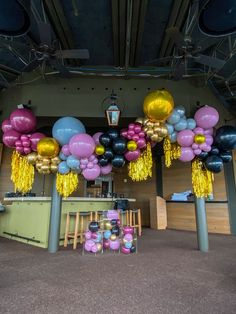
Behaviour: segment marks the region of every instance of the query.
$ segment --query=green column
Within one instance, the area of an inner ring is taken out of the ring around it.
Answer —
[[[53,181],[52,193],[51,198],[51,208],[50,217],[49,234],[48,247],[48,251],[51,253],[55,253],[58,251],[59,245],[60,232],[61,214],[61,205],[62,201],[61,197],[57,191],[56,188],[56,176],[55,174]]]
[[[204,198],[197,198],[196,196],[195,201],[195,206],[196,224],[197,232],[198,246],[199,250],[203,252],[208,252],[209,248],[208,233],[207,219],[206,215],[205,200]]]

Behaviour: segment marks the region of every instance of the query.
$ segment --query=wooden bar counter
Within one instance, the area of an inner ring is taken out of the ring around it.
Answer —
[[[48,238],[51,203],[51,197],[18,197],[16,198],[5,198],[4,200],[6,211],[1,213],[0,214],[0,236],[26,243],[44,248],[48,248]],[[63,243],[65,228],[66,216],[67,212],[108,210],[113,208],[115,198],[97,198],[75,197],[69,197],[62,200],[62,209],[60,235],[61,243]],[[131,202],[135,202],[135,199],[127,199]]]

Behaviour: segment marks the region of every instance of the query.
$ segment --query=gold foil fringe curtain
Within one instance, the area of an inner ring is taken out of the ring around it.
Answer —
[[[56,188],[59,194],[64,197],[66,198],[76,190],[78,186],[79,181],[78,179],[78,175],[75,173],[71,172],[69,173],[64,175],[57,173],[56,184]]]
[[[204,167],[203,163],[199,159],[195,159],[192,163],[192,180],[193,192],[198,198],[203,197],[208,197],[213,191],[213,187],[214,175]]]
[[[165,165],[168,169],[172,164],[172,160],[178,159],[180,157],[181,153],[181,149],[178,143],[171,143],[169,138],[168,136],[164,138],[163,148],[164,148],[165,161]]]
[[[128,166],[128,174],[130,178],[134,181],[143,181],[148,179],[148,177],[152,177],[152,167],[153,163],[152,156],[151,147],[150,143],[148,143],[146,148],[141,155],[136,161],[131,161]]]
[[[11,179],[14,184],[15,190],[16,191],[18,191],[22,193],[26,193],[30,191],[32,187],[34,180],[34,166],[28,163],[27,158],[26,156],[21,156],[18,152],[14,151],[12,155],[11,170]]]

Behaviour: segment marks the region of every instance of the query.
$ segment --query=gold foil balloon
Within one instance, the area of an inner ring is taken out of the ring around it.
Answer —
[[[168,135],[168,130],[166,126],[164,125],[163,125],[160,130],[159,135],[162,137],[164,137]]]
[[[103,145],[99,144],[98,144],[95,149],[95,153],[98,155],[103,155],[105,151],[105,147]]]
[[[55,139],[47,137],[45,137],[40,140],[37,145],[37,151],[42,157],[46,157],[51,158],[57,156],[59,152],[59,145]]]
[[[31,152],[33,153],[28,154],[26,157],[29,164],[35,165],[35,164],[37,160],[37,153],[35,152]]]
[[[127,149],[130,151],[135,151],[137,148],[137,143],[135,141],[131,140],[127,142]]]
[[[151,140],[154,142],[157,142],[159,138],[159,135],[158,134],[154,134],[151,136]]]
[[[102,244],[100,243],[96,243],[97,251],[100,252],[102,251]]]
[[[139,117],[139,118],[136,119],[135,122],[141,124],[141,126],[144,122],[144,118]]]
[[[110,230],[112,227],[111,223],[108,221],[106,221],[105,224],[105,228],[106,230]]]
[[[42,161],[37,161],[36,164],[36,168],[39,169],[40,167],[40,170],[43,164]]]
[[[110,239],[113,241],[117,239],[115,238],[117,238],[115,234],[112,234],[110,237]]]
[[[148,129],[146,133],[148,137],[149,137],[153,136],[154,132],[155,131],[151,128],[152,129]]]
[[[50,166],[48,165],[42,164],[41,169],[43,172],[46,172],[50,171]]]
[[[56,165],[60,163],[61,161],[61,159],[57,156],[53,158],[51,158],[51,163],[56,164]]]
[[[198,134],[194,136],[194,142],[197,144],[201,144],[205,143],[206,137],[205,139],[205,135],[201,134]]]
[[[55,164],[51,164],[50,166],[50,170],[52,173],[56,173],[58,169],[58,166]]]
[[[43,158],[42,161],[43,165],[49,165],[51,162],[52,161],[48,158]]]
[[[163,121],[167,119],[171,113],[174,107],[174,101],[172,96],[167,90],[163,89],[162,90],[158,90],[151,92],[146,96],[144,100],[143,109],[145,114],[150,120],[155,121]]]

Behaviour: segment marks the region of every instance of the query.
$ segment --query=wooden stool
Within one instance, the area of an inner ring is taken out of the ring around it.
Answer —
[[[129,211],[127,210],[119,210],[119,216],[121,227],[125,225],[129,225],[130,223],[129,215]]]
[[[93,220],[93,212],[79,212],[80,221],[79,226],[80,231],[79,232],[80,240],[80,244],[84,243],[83,242],[84,236],[84,232],[87,231],[88,223]]]
[[[89,217],[91,221],[92,219],[92,212],[68,212],[67,215],[66,222],[66,226],[64,243],[64,247],[67,247],[69,238],[70,239],[74,239],[73,244],[73,249],[76,249],[78,237],[80,237],[80,243],[84,242],[83,241],[83,234],[85,230],[84,227],[84,217]],[[74,232],[70,232],[70,218],[75,218],[75,221]]]
[[[104,213],[103,211],[95,211],[93,212],[94,216],[94,220],[96,221],[100,221],[101,220],[101,216],[102,218]]]
[[[140,237],[142,232],[141,217],[141,210],[139,209],[131,209],[133,210],[129,210],[129,224],[130,226],[136,228],[137,226],[138,230],[138,234]],[[136,221],[136,214],[137,216],[137,224]]]

